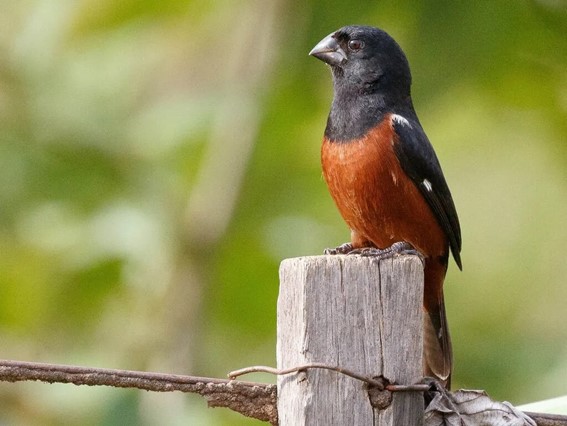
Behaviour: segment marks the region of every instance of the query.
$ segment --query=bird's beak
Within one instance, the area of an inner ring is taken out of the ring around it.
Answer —
[[[343,64],[347,59],[346,54],[332,34],[322,40],[310,51],[309,55],[313,56],[332,66],[337,66]]]

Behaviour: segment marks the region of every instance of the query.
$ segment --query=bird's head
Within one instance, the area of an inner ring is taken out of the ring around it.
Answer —
[[[382,30],[366,26],[346,26],[334,32],[323,39],[308,53],[331,66],[335,87],[335,91],[355,94],[376,93],[386,97],[401,98],[410,97],[411,75],[408,62],[402,50],[395,40]]]

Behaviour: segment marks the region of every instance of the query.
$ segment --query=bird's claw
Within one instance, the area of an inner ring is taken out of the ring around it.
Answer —
[[[408,243],[403,241],[394,243],[393,245],[385,249],[379,249],[375,247],[371,247],[353,248],[352,243],[345,243],[335,248],[328,248],[324,250],[324,255],[337,255],[341,254],[352,255],[358,255],[368,257],[375,257],[381,259],[390,258],[397,255],[416,255],[423,261],[424,259],[422,254],[420,253]]]
[[[324,250],[324,254],[327,255],[332,255],[349,254],[353,251],[353,247],[351,243],[345,243],[335,248],[327,248]]]
[[[365,248],[357,249],[359,254],[362,256],[372,257],[376,257],[380,259],[385,259],[400,255],[417,255],[423,262],[423,256],[412,246],[409,243],[401,241],[403,242],[397,242],[393,244],[389,247],[385,249],[371,248]]]

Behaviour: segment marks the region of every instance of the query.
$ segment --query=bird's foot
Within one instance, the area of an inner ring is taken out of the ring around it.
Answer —
[[[372,247],[367,247],[353,250],[348,253],[351,254],[358,254],[362,256],[372,257],[376,257],[380,259],[385,259],[393,257],[399,255],[416,255],[423,260],[423,256],[408,243],[406,242],[396,242],[391,246],[385,249],[380,249]]]
[[[324,255],[328,255],[350,254],[353,250],[353,247],[351,243],[345,243],[335,248],[326,248],[324,251]]]
[[[324,255],[337,255],[341,254],[348,255],[359,255],[369,257],[375,257],[379,259],[383,259],[390,258],[397,255],[417,255],[423,262],[423,256],[408,243],[403,241],[401,242],[397,242],[385,249],[381,249],[374,247],[368,247],[354,248],[351,243],[345,243],[335,248],[328,248],[324,250]]]

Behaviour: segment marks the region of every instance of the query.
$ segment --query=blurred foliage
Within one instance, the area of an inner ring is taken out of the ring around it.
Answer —
[[[199,1],[27,0],[1,3],[0,28],[0,333],[4,358],[218,376],[243,365],[275,363],[275,310],[278,262],[285,257],[316,254],[349,238],[321,178],[318,150],[331,98],[330,72],[306,54],[324,35],[346,24],[359,23],[383,27],[403,45],[413,69],[415,106],[440,158],[462,219],[464,273],[451,269],[445,286],[456,357],[455,386],[485,389],[496,399],[522,403],[567,393],[567,292],[564,247],[567,237],[567,3],[563,0],[469,2],[429,1],[292,2],[283,0]],[[132,391],[21,383],[0,385],[0,424],[124,425],[129,424],[260,424],[225,410],[208,410],[199,398],[173,394],[155,395]]]

